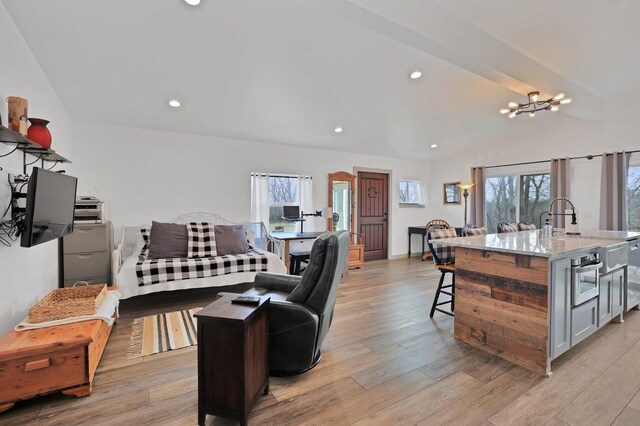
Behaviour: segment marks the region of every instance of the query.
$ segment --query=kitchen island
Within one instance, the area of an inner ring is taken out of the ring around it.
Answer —
[[[590,234],[583,236],[541,237],[537,231],[519,232],[434,240],[433,243],[454,246],[456,259],[454,332],[457,339],[543,375],[551,374],[551,361],[610,321],[622,319],[626,281],[626,254],[628,249],[627,234]],[[607,253],[612,253],[603,267],[600,263],[601,257]],[[574,277],[578,285],[572,285]]]

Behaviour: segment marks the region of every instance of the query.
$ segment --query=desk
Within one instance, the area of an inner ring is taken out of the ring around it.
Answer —
[[[324,233],[322,232],[306,232],[302,233],[284,232],[275,232],[269,234],[272,239],[278,240],[283,242],[282,259],[285,264],[287,268],[287,272],[290,273],[289,266],[289,262],[290,242],[297,240],[314,240],[318,237]]]
[[[411,258],[411,237],[414,233],[422,236],[421,240],[422,242],[422,252],[421,259],[424,260],[425,258],[425,250],[426,230],[426,226],[409,226],[408,229],[408,257]]]
[[[196,314],[198,329],[198,425],[205,425],[206,413],[238,419],[241,425],[247,425],[248,414],[262,391],[266,396],[269,392],[268,339],[268,321],[269,297],[261,297],[260,305],[250,305],[232,304],[231,300],[239,295],[228,293],[201,310]]]
[[[422,251],[421,258],[423,261],[428,257],[430,257],[431,253],[425,253],[425,247],[426,233],[427,231],[426,226],[409,226],[408,229],[408,257],[411,258],[411,237],[414,233],[422,236]],[[462,227],[455,227],[456,233],[460,237],[462,232]]]

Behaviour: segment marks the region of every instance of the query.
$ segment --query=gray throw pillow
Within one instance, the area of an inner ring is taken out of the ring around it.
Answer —
[[[215,225],[215,237],[217,253],[218,256],[227,255],[232,255],[245,253],[249,251],[248,237],[247,236],[246,231],[243,225]]]
[[[156,259],[167,258],[187,258],[188,236],[186,226],[181,224],[163,223],[153,221],[151,226],[148,258]]]

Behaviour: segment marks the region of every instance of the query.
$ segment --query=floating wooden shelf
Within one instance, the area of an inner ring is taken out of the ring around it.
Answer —
[[[27,174],[27,166],[32,165],[40,160],[44,169],[44,162],[63,163],[71,163],[71,161],[57,153],[51,149],[44,149],[38,144],[34,142],[22,135],[11,130],[4,126],[0,125],[0,143],[11,144],[17,145],[14,150],[1,156],[0,157],[7,156],[18,150],[23,152],[23,170],[24,174]],[[28,154],[37,157],[35,161],[27,164],[26,155]],[[51,167],[51,168],[55,167],[55,164]]]
[[[0,143],[11,144],[15,144],[29,148],[38,148],[41,146],[36,143],[28,139],[24,136],[11,130],[4,126],[0,125]]]
[[[71,163],[71,161],[60,155],[51,149],[47,149],[32,147],[25,147],[19,146],[18,149],[23,152],[37,157],[41,160],[49,162],[54,162]]]

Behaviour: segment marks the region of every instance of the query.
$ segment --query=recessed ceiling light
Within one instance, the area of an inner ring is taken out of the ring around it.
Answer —
[[[436,144],[432,144],[431,143],[430,148],[436,148],[439,146]]]
[[[417,79],[421,77],[422,73],[419,71],[414,71],[408,76],[412,79]]]
[[[335,128],[334,131],[335,133],[339,133],[343,132],[343,128],[339,126]]]
[[[172,107],[177,108],[181,106],[181,104],[178,100],[174,99],[169,101],[169,105]]]
[[[192,6],[196,6],[200,4],[200,0],[184,0],[186,3]]]

